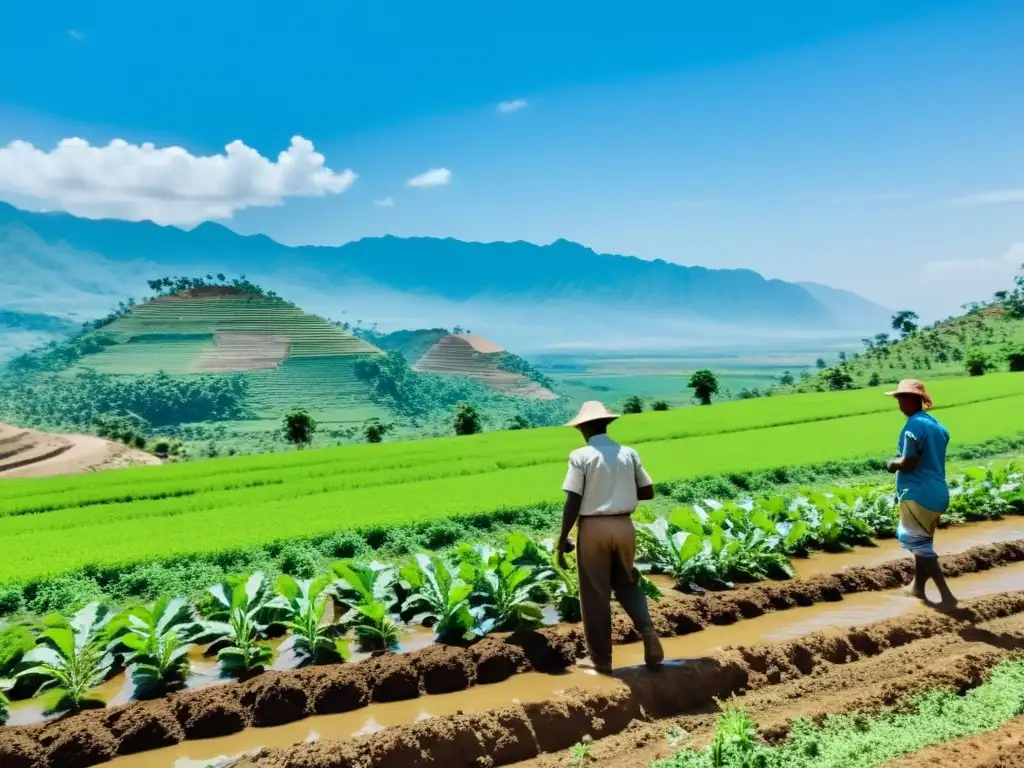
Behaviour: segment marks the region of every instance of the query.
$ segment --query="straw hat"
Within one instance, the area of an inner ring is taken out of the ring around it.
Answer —
[[[611,413],[600,401],[587,401],[581,407],[577,415],[565,425],[571,427],[576,427],[585,423],[597,421],[611,421],[619,418],[618,414]]]
[[[896,390],[884,393],[888,396],[913,395],[920,397],[925,408],[931,408],[933,403],[931,397],[927,394],[924,383],[918,380],[908,379],[904,379],[899,382]]]

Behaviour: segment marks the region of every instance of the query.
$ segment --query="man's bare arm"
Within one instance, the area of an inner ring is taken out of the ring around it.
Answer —
[[[564,558],[565,553],[571,552],[574,548],[569,536],[578,519],[582,501],[582,496],[573,492],[567,492],[562,515],[562,525],[557,548],[559,564],[563,567],[567,567]]]

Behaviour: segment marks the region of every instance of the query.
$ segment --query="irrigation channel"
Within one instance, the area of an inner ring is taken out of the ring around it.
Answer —
[[[384,730],[431,720],[478,715],[511,706],[557,704],[570,707],[589,696],[622,700],[639,686],[649,686],[663,701],[653,710],[680,711],[679,680],[667,686],[668,679],[731,648],[795,642],[816,632],[839,636],[850,629],[888,620],[900,625],[948,620],[905,594],[902,584],[910,572],[910,564],[894,541],[880,541],[878,545],[838,554],[819,553],[796,562],[798,580],[745,586],[719,595],[741,606],[747,601],[763,608],[726,610],[717,618],[712,607],[710,621],[676,631],[664,639],[668,675],[642,669],[642,647],[637,643],[617,644],[615,651],[616,678],[604,678],[564,663],[558,673],[522,671],[486,685],[474,685],[444,693],[378,696],[375,691],[360,702],[325,707],[333,713],[303,717],[308,711],[276,714],[247,729],[222,723],[211,728],[185,728],[186,741],[167,734],[136,735],[144,741],[118,758],[104,749],[86,760],[75,748],[67,763],[50,758],[49,765],[88,765],[113,757],[106,765],[147,768],[198,768],[235,758],[260,748],[287,747],[305,742],[366,737]],[[968,524],[940,532],[936,545],[947,557],[954,592],[962,601],[1013,600],[1012,590],[1024,588],[1024,518],[1012,517],[1001,520]],[[125,702],[132,686],[122,678],[109,681],[99,693],[113,705]],[[11,725],[39,719],[41,712],[37,701],[13,704]],[[208,686],[217,679],[212,661],[198,657],[192,686]],[[430,650],[431,634],[422,631],[406,637],[406,648]],[[116,715],[117,708],[78,715],[82,723]],[[701,600],[672,593],[662,600],[678,606]],[[270,690],[283,679],[272,672],[251,681],[258,686],[264,677]],[[283,669],[293,663],[286,652],[280,653],[275,667]],[[216,687],[232,698],[239,684],[227,683]],[[853,573],[844,586],[830,586],[843,571]],[[1024,611],[1023,594],[1016,604],[1003,612]],[[812,594],[801,597],[801,584],[808,585]],[[79,734],[86,740],[94,735],[88,727]],[[364,664],[340,666],[352,672]],[[165,701],[152,704],[173,711]],[[581,650],[578,636],[572,654]],[[132,704],[123,711],[150,705]],[[321,674],[323,669],[304,673]]]

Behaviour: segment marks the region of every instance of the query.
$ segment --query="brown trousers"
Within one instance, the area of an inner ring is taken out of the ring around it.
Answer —
[[[638,632],[643,634],[652,630],[653,626],[640,582],[640,576],[634,565],[636,536],[630,515],[611,516],[584,516],[579,519],[577,557],[582,615],[589,656],[596,665],[610,665],[612,660],[611,615],[611,600],[612,592],[632,620]]]

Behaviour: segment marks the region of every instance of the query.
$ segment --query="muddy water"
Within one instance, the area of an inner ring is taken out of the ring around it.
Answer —
[[[977,522],[938,530],[935,537],[935,548],[940,555],[959,554],[974,546],[991,544],[1024,538],[1024,516],[1011,516],[1001,520]],[[858,547],[849,552],[837,554],[815,553],[809,557],[793,559],[793,565],[799,578],[804,578],[827,573],[835,573],[838,569],[852,566],[873,567],[908,555],[895,539],[877,540],[877,546]]]
[[[122,768],[201,768],[221,758],[236,756],[260,747],[288,746],[310,740],[348,738],[423,719],[458,713],[480,712],[512,704],[556,700],[567,695],[566,690],[573,687],[605,692],[625,684],[613,678],[606,678],[577,667],[559,675],[532,673],[516,675],[501,683],[479,686],[451,694],[423,696],[415,700],[378,704],[340,715],[317,716],[283,726],[247,730],[227,737],[201,741],[184,742],[173,747],[116,759],[107,765]],[[783,641],[817,631],[844,628],[929,610],[927,606],[906,595],[902,589],[884,592],[848,595],[839,603],[825,603],[768,614],[729,626],[712,626],[690,635],[662,640],[667,660],[683,660],[707,656],[725,647]],[[1024,589],[1024,562],[986,572],[966,575],[950,581],[951,588],[961,600]],[[641,643],[617,646],[614,651],[615,668],[619,669],[644,663]],[[928,595],[937,600],[932,587]]]

